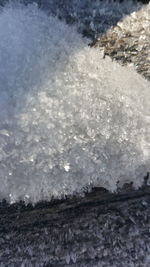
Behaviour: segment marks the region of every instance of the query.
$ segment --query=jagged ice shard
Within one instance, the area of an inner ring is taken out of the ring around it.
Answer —
[[[117,184],[121,186],[127,182],[133,182],[135,187],[139,187],[143,183],[143,178],[149,169],[150,163],[150,83],[140,76],[130,67],[122,67],[108,58],[104,59],[98,49],[88,47],[89,40],[81,37],[75,29],[66,25],[55,18],[48,16],[34,5],[22,6],[24,5],[7,5],[0,9],[0,145],[0,199],[5,198],[12,202],[18,201],[20,199],[34,202],[44,199],[50,200],[52,196],[59,197],[76,193],[82,193],[84,187],[102,186],[112,191],[116,190]]]

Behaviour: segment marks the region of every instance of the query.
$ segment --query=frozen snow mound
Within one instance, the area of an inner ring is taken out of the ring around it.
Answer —
[[[12,202],[21,200],[36,202],[42,200],[50,200],[52,196],[59,197],[83,192],[85,188],[90,188],[94,186],[102,186],[112,191],[116,190],[118,183],[121,187],[125,182],[133,182],[135,187],[139,187],[143,181],[143,177],[149,169],[150,161],[150,83],[137,74],[132,68],[124,68],[107,58],[103,59],[99,51],[88,47],[88,40],[81,37],[76,31],[53,17],[49,17],[34,5],[7,5],[0,10],[0,134],[0,199],[5,198]]]

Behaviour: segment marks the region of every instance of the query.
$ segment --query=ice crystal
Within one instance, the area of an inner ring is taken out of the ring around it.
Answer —
[[[102,186],[112,191],[116,189],[117,183],[122,184],[132,181],[136,187],[141,185],[143,177],[148,170],[150,161],[150,83],[138,75],[132,68],[122,67],[108,58],[103,59],[98,49],[88,47],[89,40],[83,38],[72,28],[57,19],[47,15],[35,5],[11,5],[1,8],[0,13],[0,137],[0,198],[6,198],[13,202],[22,199],[34,202],[45,199],[81,192],[85,187]]]

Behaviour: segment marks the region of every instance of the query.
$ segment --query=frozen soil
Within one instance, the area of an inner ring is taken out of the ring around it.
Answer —
[[[150,234],[149,230],[150,224],[150,189],[144,186],[141,190],[135,191],[126,188],[124,192],[118,193],[117,195],[111,194],[102,189],[95,190],[84,198],[56,201],[52,203],[41,203],[33,207],[29,204],[26,208],[23,203],[18,205],[16,204],[10,206],[4,202],[0,207],[1,214],[0,219],[0,266],[12,266],[16,267],[25,266],[44,266],[59,267],[59,266],[106,267],[110,266],[117,267],[148,267],[150,264]]]

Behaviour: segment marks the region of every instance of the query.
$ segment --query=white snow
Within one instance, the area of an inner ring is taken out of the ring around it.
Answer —
[[[103,59],[98,49],[92,49],[88,47],[89,40],[82,38],[73,27],[68,26],[38,9],[36,5],[22,6],[24,5],[11,4],[1,8],[0,13],[0,149],[0,199],[5,198],[12,202],[21,199],[34,202],[44,199],[83,192],[83,188],[91,188],[91,186],[102,186],[112,191],[116,190],[118,181],[120,186],[127,182],[133,182],[135,187],[139,187],[143,181],[143,177],[149,169],[150,161],[150,82],[146,81],[131,68],[124,68],[107,58]]]

